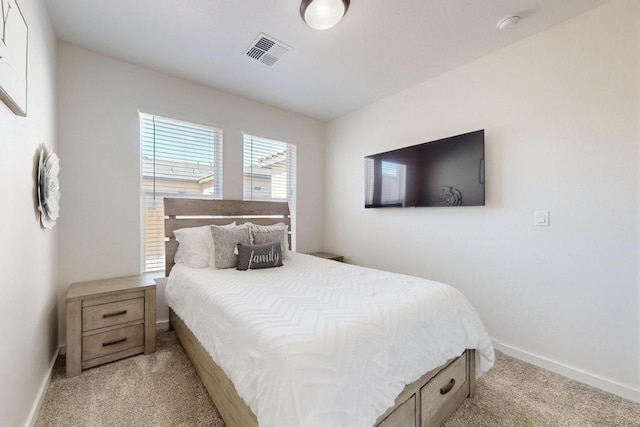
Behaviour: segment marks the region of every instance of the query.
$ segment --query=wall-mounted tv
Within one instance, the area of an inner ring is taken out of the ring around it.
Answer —
[[[365,208],[400,207],[469,206],[485,206],[484,153],[484,129],[473,132],[377,154],[365,157]]]

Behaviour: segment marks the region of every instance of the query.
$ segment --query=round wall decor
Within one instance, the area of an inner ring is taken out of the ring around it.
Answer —
[[[58,175],[59,171],[59,160],[56,154],[43,147],[40,153],[38,171],[38,198],[41,223],[44,228],[51,229],[54,227],[59,216],[59,204],[60,196]]]

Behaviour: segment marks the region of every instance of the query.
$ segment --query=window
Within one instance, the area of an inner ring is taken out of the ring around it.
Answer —
[[[291,237],[292,249],[295,250],[296,208],[296,145],[245,134],[243,140],[243,200],[288,201],[291,215]]]
[[[142,250],[143,272],[163,270],[165,266],[164,243],[164,226],[163,197],[222,198],[222,157],[223,131],[217,128],[189,123],[167,118],[140,113],[140,123],[142,186],[141,192],[143,212],[142,223]]]

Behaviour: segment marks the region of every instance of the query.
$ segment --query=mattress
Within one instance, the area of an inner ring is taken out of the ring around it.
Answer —
[[[250,271],[197,269],[175,264],[169,277],[166,290],[167,303],[180,317],[234,384],[239,395],[254,413],[261,427],[313,426],[370,426],[388,409],[405,386],[469,348],[476,348],[476,376],[481,375],[494,364],[494,352],[486,330],[469,301],[453,287],[425,279],[346,264],[292,252],[282,267]]]

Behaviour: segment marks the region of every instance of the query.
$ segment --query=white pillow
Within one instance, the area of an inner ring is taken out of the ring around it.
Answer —
[[[252,244],[256,245],[270,243],[277,241],[281,243],[283,259],[288,259],[289,246],[288,233],[288,226],[283,223],[279,223],[267,226],[263,226],[255,224],[251,224],[250,228],[252,240]]]
[[[174,257],[175,264],[185,264],[192,268],[204,268],[209,266],[211,261],[210,258],[213,251],[213,240],[211,235],[210,226],[206,226],[185,228],[174,230],[175,237],[179,244],[178,248]],[[233,227],[237,224],[233,222],[224,226],[226,227]]]

